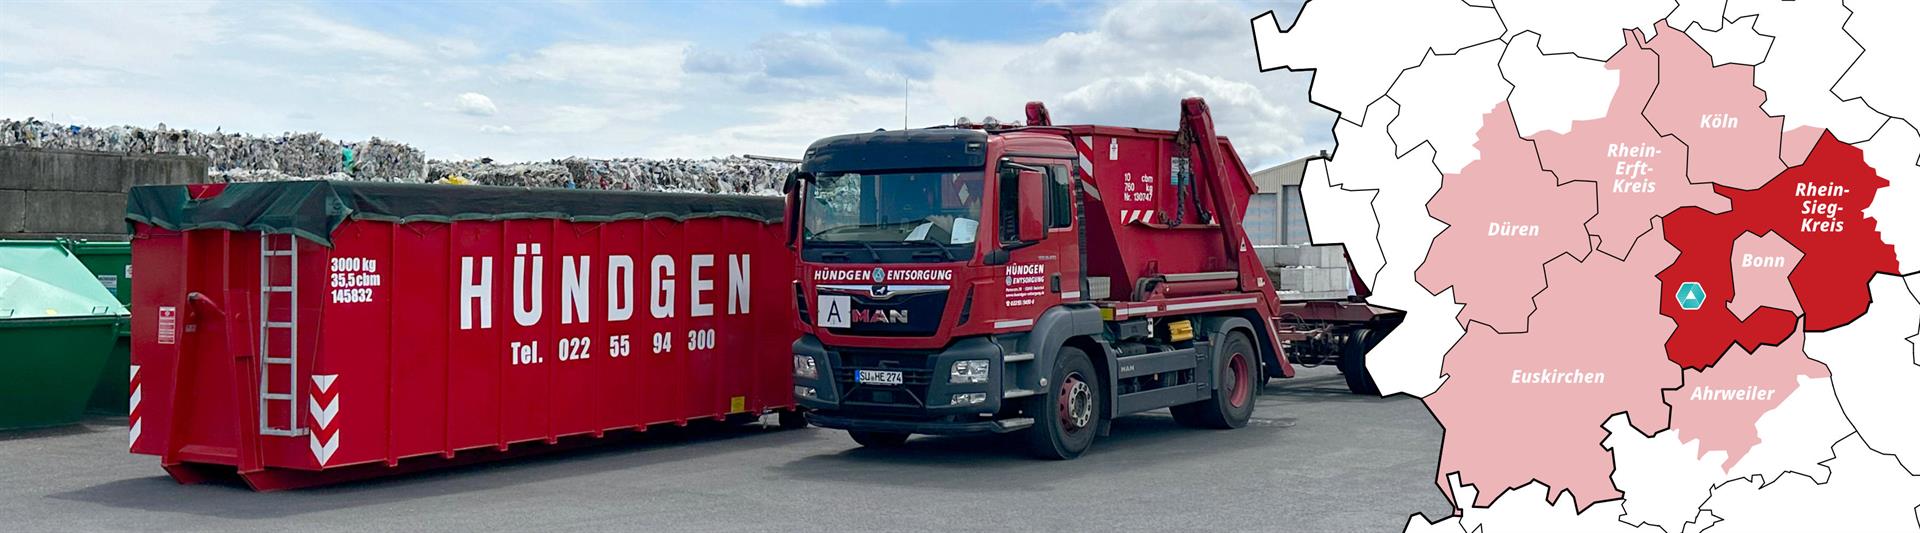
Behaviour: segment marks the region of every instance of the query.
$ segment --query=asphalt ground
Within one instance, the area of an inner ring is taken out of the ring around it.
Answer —
[[[1179,427],[1164,411],[1124,417],[1076,461],[1038,461],[1021,454],[1018,440],[1007,437],[916,437],[900,450],[862,450],[842,432],[822,429],[781,430],[758,426],[655,431],[606,446],[304,490],[254,494],[235,481],[183,487],[164,475],[157,457],[127,454],[124,419],[97,418],[77,427],[0,435],[0,531],[441,531],[618,530],[623,531],[1138,530],[1401,531],[1412,512],[1445,517],[1452,509],[1434,484],[1441,429],[1417,398],[1362,398],[1347,394],[1338,371],[1322,366],[1267,388],[1248,427],[1228,431]]]

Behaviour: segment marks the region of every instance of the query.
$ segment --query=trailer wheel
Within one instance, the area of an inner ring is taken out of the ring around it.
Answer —
[[[873,448],[893,448],[902,446],[911,435],[906,433],[871,432],[861,431],[849,431],[851,438],[857,443],[864,447]]]
[[[1046,392],[1029,412],[1036,422],[1028,432],[1029,452],[1037,458],[1059,460],[1076,458],[1089,448],[1098,429],[1102,408],[1103,393],[1098,374],[1085,353],[1079,349],[1070,346],[1061,348],[1057,355]]]
[[[807,427],[808,423],[804,415],[798,407],[790,409],[784,410],[777,412],[778,422],[778,426],[782,429],[799,429]]]
[[[1349,335],[1341,356],[1338,367],[1343,374],[1352,394],[1379,396],[1380,391],[1366,367],[1366,355],[1376,343],[1371,329],[1359,329]]]
[[[1224,373],[1218,377],[1219,385],[1208,400],[1173,407],[1169,409],[1178,423],[1186,426],[1217,429],[1243,428],[1251,417],[1257,395],[1257,383],[1264,381],[1264,376],[1256,376],[1260,369],[1257,363],[1258,352],[1250,338],[1244,332],[1236,331],[1228,334],[1218,353],[1225,357]]]

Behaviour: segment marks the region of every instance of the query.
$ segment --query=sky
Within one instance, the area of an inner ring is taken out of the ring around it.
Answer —
[[[124,124],[259,134],[314,131],[345,141],[375,137],[409,143],[436,159],[544,160],[565,157],[699,157],[739,154],[797,157],[814,139],[842,133],[947,124],[959,117],[1020,120],[1027,100],[1046,101],[1056,122],[1173,128],[1180,97],[1207,97],[1219,127],[1253,169],[1331,148],[1332,114],[1307,102],[1308,73],[1259,72],[1248,20],[1270,9],[1289,25],[1299,2],[1225,3],[946,2],[803,0],[780,2],[136,2],[45,3],[0,1],[0,117],[100,126]]]

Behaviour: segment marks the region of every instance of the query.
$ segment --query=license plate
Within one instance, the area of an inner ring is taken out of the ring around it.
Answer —
[[[903,374],[901,371],[880,370],[856,370],[856,381],[861,384],[884,385],[900,385],[904,383]]]

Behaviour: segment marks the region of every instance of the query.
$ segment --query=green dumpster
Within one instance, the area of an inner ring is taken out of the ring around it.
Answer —
[[[130,305],[131,245],[127,242],[70,241],[67,246],[101,285],[111,291],[123,306]],[[87,408],[90,412],[127,415],[129,391],[125,385],[129,372],[130,350],[130,323],[124,318],[119,326],[116,342],[101,371]]]
[[[104,287],[124,306],[130,304],[131,292],[129,281],[131,276],[131,244],[127,242],[102,242],[79,240],[65,242],[73,254],[99,282]]]
[[[80,420],[127,312],[61,241],[0,241],[0,348],[0,401],[0,430],[42,427],[73,423]]]

